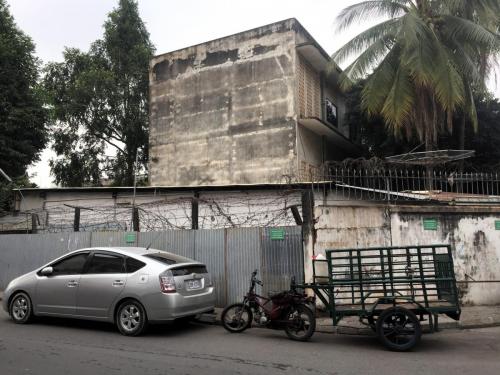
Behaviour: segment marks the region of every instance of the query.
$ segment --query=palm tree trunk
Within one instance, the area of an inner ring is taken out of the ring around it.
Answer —
[[[460,150],[464,150],[465,148],[465,135],[466,121],[465,114],[463,114],[459,124],[458,133],[458,149]],[[460,162],[460,172],[463,172],[464,163],[463,158]]]
[[[427,109],[427,120],[425,125],[425,147],[427,152],[434,151],[437,147],[437,136],[438,116],[436,103],[434,97],[431,97],[431,105]],[[434,189],[433,183],[433,179],[434,171],[432,164],[428,164],[430,165],[426,165],[426,187],[429,192]]]

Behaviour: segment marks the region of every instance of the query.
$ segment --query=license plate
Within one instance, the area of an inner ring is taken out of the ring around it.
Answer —
[[[185,282],[188,290],[193,290],[200,289],[202,288],[202,284],[201,279],[194,279],[192,280],[188,280]]]

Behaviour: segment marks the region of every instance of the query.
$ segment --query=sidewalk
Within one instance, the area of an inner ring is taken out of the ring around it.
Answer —
[[[496,326],[500,326],[500,305],[498,306],[468,306],[462,307],[462,312],[460,321],[458,322],[444,315],[439,315],[439,329],[464,329],[483,328]],[[325,313],[319,312],[316,321],[316,332],[355,335],[373,335],[372,330],[359,322],[358,317],[346,317],[336,326],[332,326],[332,319],[326,316]],[[222,309],[216,308],[216,324],[220,324],[220,317]],[[424,322],[423,327],[424,331],[429,328],[427,322]]]
[[[458,322],[443,315],[439,315],[439,329],[467,329],[491,327],[496,326],[500,326],[500,305],[495,306],[468,306],[462,307],[462,312],[460,321]],[[333,327],[331,318],[322,316],[322,313],[319,313],[316,322],[316,332],[359,335],[367,334],[372,335],[371,329],[361,324],[356,317],[348,317],[343,319],[338,326]],[[220,325],[220,317],[222,310],[220,307],[215,309],[216,316],[215,323]],[[203,321],[210,323],[214,320],[207,317]],[[3,298],[3,291],[0,291],[0,302]],[[424,323],[424,330],[428,325]]]
[[[460,321],[456,321],[444,315],[439,315],[439,329],[469,329],[491,327],[496,326],[500,326],[500,306],[464,306],[462,310]],[[337,327],[332,326],[332,320],[328,317],[319,317],[317,320],[316,332],[361,335],[366,334],[373,335],[371,329],[360,323],[357,317],[347,317],[342,320]],[[423,330],[428,330],[428,323],[424,322],[422,326]]]

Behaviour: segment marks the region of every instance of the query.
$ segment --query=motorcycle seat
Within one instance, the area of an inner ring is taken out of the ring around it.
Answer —
[[[272,299],[276,299],[281,298],[287,293],[283,291],[270,291],[268,295],[269,298]]]

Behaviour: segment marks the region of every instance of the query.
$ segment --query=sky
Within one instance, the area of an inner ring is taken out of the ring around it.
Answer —
[[[297,18],[325,50],[331,54],[356,34],[374,24],[376,20],[371,20],[342,33],[335,32],[335,18],[342,8],[359,1],[355,0],[255,0],[248,1],[234,0],[139,0],[139,12],[150,34],[150,38],[156,48],[157,55],[281,20],[293,17]],[[86,51],[92,42],[101,37],[103,32],[102,26],[108,14],[116,5],[119,0],[7,0],[10,6],[10,10],[18,26],[31,37],[36,45],[36,54],[44,63],[62,60],[62,53],[65,47],[75,47]],[[49,150],[45,150],[42,154],[40,162],[28,169],[33,181],[41,187],[54,186],[47,161],[55,155]],[[491,87],[500,98],[500,87]]]

